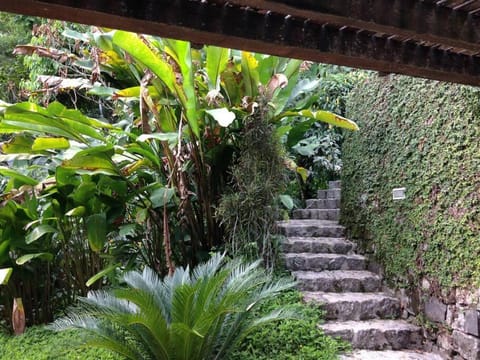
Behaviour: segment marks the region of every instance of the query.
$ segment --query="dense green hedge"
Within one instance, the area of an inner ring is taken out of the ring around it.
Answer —
[[[372,77],[352,91],[347,106],[347,116],[358,121],[361,131],[347,136],[344,145],[344,167],[342,177],[342,221],[347,227],[352,237],[357,238],[364,251],[375,251],[377,258],[384,267],[387,279],[399,286],[406,287],[418,284],[419,279],[425,277],[432,283],[431,292],[445,295],[453,286],[480,286],[480,89],[400,76]],[[392,189],[403,186],[407,188],[405,201],[392,201]]]

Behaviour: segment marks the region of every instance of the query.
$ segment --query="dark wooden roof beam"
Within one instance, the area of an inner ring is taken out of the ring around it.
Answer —
[[[152,34],[203,43],[266,53],[282,56],[368,69],[391,73],[399,73],[473,85],[480,85],[480,57],[471,53],[478,44],[474,44],[469,48],[460,48],[447,42],[433,43],[428,36],[413,36],[413,31],[395,32],[393,27],[388,27],[389,31],[382,31],[370,20],[371,26],[356,26],[365,22],[345,19],[340,23],[337,12],[345,10],[345,16],[356,16],[370,19],[373,14],[363,3],[377,4],[372,8],[385,9],[385,2],[392,3],[393,15],[387,22],[398,22],[396,26],[411,27],[415,21],[407,17],[403,2],[418,8],[418,1],[410,0],[372,0],[368,1],[352,0],[325,1],[321,0],[298,0],[298,4],[325,5],[320,10],[336,10],[334,15],[318,13],[312,14],[311,10],[302,9],[301,13],[281,12],[291,0],[275,1],[250,1],[238,0],[224,1],[178,0],[33,0],[0,0],[0,9],[27,14],[38,15]],[[451,17],[448,8],[440,8],[435,3],[436,12],[429,12],[427,6],[435,4],[424,1],[423,10],[416,9],[417,15],[426,11],[437,19],[432,23],[439,24],[444,20],[461,36],[470,30],[476,37],[478,32],[471,30],[468,24],[459,29],[457,15]],[[277,10],[272,6],[272,10],[253,4],[276,4]],[[472,25],[478,18],[467,14]],[[346,4],[353,5],[349,11],[343,9]]]

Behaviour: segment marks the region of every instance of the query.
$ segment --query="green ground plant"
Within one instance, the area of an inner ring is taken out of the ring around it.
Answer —
[[[306,304],[302,301],[302,296],[297,290],[290,290],[262,304],[252,316],[257,316],[261,313],[271,311],[281,306],[285,306],[297,315],[298,319],[288,319],[261,327],[249,334],[240,345],[239,349],[232,354],[231,360],[268,360],[272,359],[285,360],[332,360],[338,358],[338,353],[349,349],[348,344],[324,335],[318,328],[318,324],[323,318],[323,312],[318,305]]]
[[[74,328],[85,330],[89,334],[84,345],[110,350],[129,359],[176,359],[180,360],[203,359],[224,359],[235,349],[243,338],[255,329],[265,325],[294,315],[280,306],[269,312],[258,313],[255,317],[249,315],[264,301],[274,297],[282,291],[291,288],[294,284],[290,279],[272,280],[260,266],[261,262],[247,263],[236,260],[227,261],[224,256],[215,253],[209,261],[192,269],[178,267],[173,275],[160,279],[149,267],[140,272],[128,272],[122,277],[127,286],[107,291],[97,291],[82,299],[80,305],[65,317],[55,321],[53,328],[59,330]]]

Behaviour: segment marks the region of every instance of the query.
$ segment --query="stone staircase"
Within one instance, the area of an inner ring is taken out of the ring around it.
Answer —
[[[327,334],[336,337],[340,337],[352,344],[353,353],[342,355],[341,359],[346,360],[356,359],[427,360],[442,359],[437,355],[420,351],[422,344],[421,328],[400,319],[400,305],[398,299],[382,291],[382,279],[376,274],[367,270],[368,260],[363,256],[355,253],[355,245],[344,237],[344,228],[339,223],[340,191],[340,182],[329,182],[329,190],[319,190],[317,199],[306,200],[307,209],[299,209],[294,211],[292,220],[278,223],[280,230],[287,238],[283,245],[285,264],[297,280],[299,289],[303,292],[305,300],[320,304],[326,312],[326,323],[318,326]]]

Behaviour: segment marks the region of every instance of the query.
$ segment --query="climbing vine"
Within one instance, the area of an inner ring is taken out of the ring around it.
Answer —
[[[358,121],[361,132],[347,134],[343,149],[344,155],[342,206],[342,221],[347,227],[352,237],[357,239],[362,249],[367,252],[375,252],[375,256],[384,267],[387,278],[397,286],[412,287],[425,277],[433,286],[429,289],[439,295],[454,287],[480,286],[480,143],[480,89],[400,76],[377,77],[372,76],[351,92],[347,106],[347,116]],[[392,188],[406,187],[406,199],[402,201],[392,201]]]

